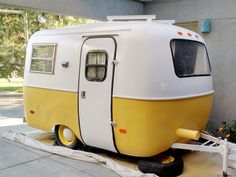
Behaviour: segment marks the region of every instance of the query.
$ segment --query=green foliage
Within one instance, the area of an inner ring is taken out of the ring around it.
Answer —
[[[230,122],[222,122],[222,124],[223,126],[217,129],[217,131],[222,133],[223,134],[223,138],[227,138],[227,140],[231,142],[236,143],[236,120],[234,120]]]
[[[13,14],[4,15],[0,14],[0,63],[4,65],[4,67],[1,67],[0,74],[1,77],[7,77],[12,71],[16,70],[20,72],[22,66],[24,61],[25,52],[25,48],[24,43],[25,45],[24,30],[24,24],[22,23],[22,19],[23,19],[21,15],[11,15]]]
[[[22,92],[23,90],[23,88],[18,86],[12,87],[1,87],[0,85],[0,90],[7,91],[13,91]]]
[[[56,14],[27,10],[24,10],[24,15],[27,15],[27,20],[28,25],[27,26],[24,20],[23,15],[19,14],[8,14],[0,13],[0,78],[7,78],[11,77],[11,73],[14,71],[18,73],[19,76],[23,76],[23,70],[24,66],[25,54],[26,44],[25,46],[26,38],[26,33],[25,28],[28,32],[30,37],[34,32],[44,29],[48,29],[61,27],[73,25],[82,24],[87,20],[79,18],[67,16],[60,16]],[[41,17],[46,20],[40,22],[38,17]]]
[[[11,82],[8,81],[10,80],[3,78],[1,78],[0,81],[0,90],[15,91],[22,91],[22,85],[23,79],[19,78],[11,79]]]

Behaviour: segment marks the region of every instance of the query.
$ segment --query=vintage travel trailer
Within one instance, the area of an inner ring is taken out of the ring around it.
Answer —
[[[198,139],[200,133],[206,125],[212,107],[213,89],[210,64],[205,43],[200,35],[192,31],[169,24],[158,23],[147,17],[146,21],[123,21],[119,18],[114,17],[108,22],[90,24],[58,29],[39,31],[32,35],[28,43],[24,79],[24,108],[26,121],[30,126],[47,131],[54,129],[58,144],[72,148],[82,143],[87,145],[104,149],[114,152],[139,157],[149,157],[160,153],[170,148],[173,143],[182,142],[188,139]]]

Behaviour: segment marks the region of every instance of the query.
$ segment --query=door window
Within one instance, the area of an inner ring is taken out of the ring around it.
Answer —
[[[88,52],[86,60],[85,73],[86,79],[89,81],[93,81],[100,82],[104,81],[106,77],[107,67],[107,53],[104,51],[90,51],[92,52]]]

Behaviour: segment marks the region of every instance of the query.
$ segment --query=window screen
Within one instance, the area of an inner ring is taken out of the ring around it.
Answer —
[[[171,48],[173,59],[175,71],[177,76],[180,77],[201,76],[211,75],[210,66],[208,56],[205,45],[201,43],[196,41],[184,40],[180,40],[176,39],[171,41]]]
[[[89,81],[96,81],[100,82],[105,80],[106,76],[107,68],[107,55],[105,51],[93,51],[95,52],[90,52],[87,54],[86,63],[86,67],[85,71],[86,79]]]
[[[55,44],[41,45],[37,44],[32,46],[32,52],[30,70],[32,72],[45,73],[52,74],[54,69],[54,62],[56,49],[56,45]]]

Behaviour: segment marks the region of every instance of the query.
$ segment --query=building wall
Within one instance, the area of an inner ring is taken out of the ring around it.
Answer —
[[[143,12],[143,3],[137,1],[129,0],[0,0],[0,5],[4,6],[8,6],[21,7],[31,9],[36,9],[41,11],[45,11],[57,13],[65,15],[77,16],[81,17],[94,19],[98,20],[102,20],[106,19],[106,16],[111,15],[133,15],[142,14]]]
[[[236,9],[236,0],[164,0],[153,0],[155,2],[145,3],[144,8],[144,14],[156,14],[158,19],[175,19],[177,23],[185,22],[200,21],[204,19],[209,19],[212,23],[212,31],[207,34],[201,34],[206,41],[208,47],[208,51],[211,59],[212,71],[214,79],[214,86],[215,92],[213,109],[209,125],[210,128],[215,128],[220,126],[222,120],[230,121],[231,120],[236,120]]]

